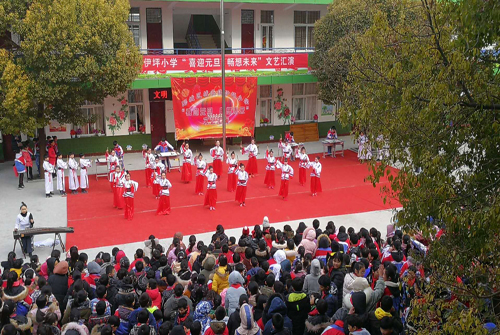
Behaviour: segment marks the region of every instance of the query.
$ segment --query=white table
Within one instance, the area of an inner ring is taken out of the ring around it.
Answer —
[[[178,166],[174,167],[172,163],[171,166],[170,170],[176,169],[180,171],[178,172],[181,172],[181,164],[179,156],[180,156],[180,153],[176,151],[171,151],[167,152],[162,152],[158,153],[158,156],[162,158],[172,158],[178,162]],[[168,170],[168,165],[167,168]]]
[[[99,177],[104,177],[108,178],[108,161],[104,158],[96,158],[95,163],[95,173],[96,179],[97,181]],[[100,167],[105,166],[106,171],[104,172],[106,173],[100,172],[102,173],[98,173],[98,167],[102,166]]]
[[[329,155],[335,158],[336,158],[336,146],[339,145],[342,147],[342,157],[344,157],[344,141],[340,140],[331,140],[327,139],[322,141],[323,147],[323,158],[324,158]],[[332,153],[327,153],[327,149],[328,147],[332,147]]]

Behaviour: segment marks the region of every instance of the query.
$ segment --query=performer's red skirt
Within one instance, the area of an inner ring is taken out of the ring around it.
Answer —
[[[246,170],[249,175],[256,174],[258,173],[257,163],[257,159],[254,155],[254,157],[249,158],[248,164],[247,165]]]
[[[232,173],[228,173],[227,188],[228,191],[230,192],[234,192],[236,189],[236,185],[237,181],[236,174]]]
[[[311,177],[311,183],[310,185],[311,189],[311,193],[317,193],[322,192],[322,190],[320,178],[316,177]]]
[[[192,179],[192,165],[189,163],[185,162],[184,164],[183,162],[181,177],[181,181],[186,182],[190,182]]]
[[[220,178],[222,174],[222,161],[218,159],[217,159],[213,161],[213,170],[215,174],[216,174],[218,178]]]
[[[196,179],[195,192],[196,194],[203,193],[204,187],[204,179],[205,179],[204,175],[199,175],[195,177],[197,178]]]
[[[264,179],[264,184],[269,187],[275,187],[275,170],[266,170],[265,181]]]
[[[282,178],[279,192],[279,196],[281,196],[285,198],[288,196],[288,192],[289,180],[283,180]]]
[[[171,207],[170,202],[170,198],[169,196],[161,195],[160,198],[157,210],[156,215],[166,215],[170,214]]]
[[[146,186],[147,187],[149,187],[151,184],[151,178],[152,170],[150,168],[146,168],[145,170]]]
[[[152,191],[153,189],[153,194],[155,197],[159,196],[160,190],[160,185],[158,184],[154,183],[152,184],[153,186]]]
[[[204,206],[206,206],[215,207],[217,200],[217,190],[215,189],[207,189],[206,196],[205,194]]]
[[[124,197],[126,198],[123,198],[125,202],[125,219],[130,220],[132,220],[134,215],[134,198],[128,197]]]
[[[302,185],[302,186],[306,184],[306,179],[307,169],[300,167],[299,168],[299,184]]]
[[[121,209],[125,208],[125,201],[123,196],[124,190],[122,187],[115,187],[114,190],[114,207]]]
[[[239,202],[240,204],[245,202],[246,197],[247,187],[245,186],[237,186],[236,191],[235,200]]]

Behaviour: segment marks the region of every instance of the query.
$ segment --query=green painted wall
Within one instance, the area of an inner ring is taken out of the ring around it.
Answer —
[[[350,134],[351,130],[351,125],[344,126],[343,127],[339,121],[333,121],[329,122],[319,122],[318,126],[319,132],[320,137],[326,137],[329,130],[331,126],[335,126],[336,130],[337,130],[337,134],[341,135],[345,135]]]
[[[107,148],[111,149],[115,140],[120,144],[125,152],[127,145],[132,145],[132,151],[138,151],[142,150],[142,145],[144,144],[151,145],[151,134],[133,134],[135,135],[113,136],[102,136],[98,137],[96,136],[73,139],[64,139],[58,140],[59,151],[65,156],[70,152],[74,152],[77,156],[79,153],[92,154],[103,154]]]
[[[267,142],[271,141],[270,138],[271,135],[275,136],[273,141],[279,141],[280,135],[282,135],[284,139],[284,137],[285,131],[289,131],[290,127],[289,125],[284,125],[280,126],[257,127],[256,126],[255,133],[255,138],[257,142]]]

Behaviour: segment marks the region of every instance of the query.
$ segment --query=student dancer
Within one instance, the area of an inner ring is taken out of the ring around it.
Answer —
[[[124,188],[123,197],[125,200],[125,219],[129,220],[129,221],[133,219],[134,215],[134,195],[136,191],[137,193],[138,187],[138,183],[135,181],[131,180],[131,176],[129,172],[127,171],[125,176],[125,180],[123,184],[123,190]]]
[[[65,181],[64,170],[69,168],[67,163],[63,161],[63,157],[61,153],[57,153],[57,160],[56,164],[57,170],[57,188],[62,196],[66,196],[67,195],[65,189]]]
[[[205,179],[204,173],[205,173],[207,169],[207,165],[205,161],[203,160],[203,156],[200,152],[196,160],[196,166],[197,168],[196,173],[196,177],[195,194],[202,195],[203,195],[204,185],[204,177]]]
[[[192,152],[189,148],[189,144],[184,142],[181,147],[180,151],[183,156],[183,163],[181,177],[181,181],[188,183],[192,180],[192,172],[193,156]]]
[[[257,162],[258,148],[256,144],[255,143],[255,139],[252,138],[251,143],[245,148],[244,149],[242,145],[241,147],[242,151],[242,155],[248,153],[249,157],[248,163],[247,166],[247,173],[253,178],[258,172]]]
[[[53,193],[53,179],[54,167],[49,161],[49,156],[47,155],[46,154],[43,165],[44,172],[45,188],[46,198],[48,198],[52,197]]]
[[[86,189],[89,188],[89,183],[87,169],[91,167],[92,165],[91,160],[85,158],[85,156],[82,152],[79,156],[80,156],[80,186],[82,190],[81,192],[84,193],[88,193]]]
[[[216,141],[215,147],[214,147],[210,149],[210,153],[213,159],[213,164],[214,172],[218,177],[219,180],[222,174],[222,163],[224,156],[224,152],[223,148],[220,147],[220,141]]]
[[[265,178],[264,183],[268,188],[269,189],[274,189],[275,185],[275,175],[276,163],[276,159],[274,156],[273,149],[269,150],[269,147],[267,147],[266,154],[266,159],[268,164],[266,166],[266,174]]]
[[[282,196],[285,201],[287,201],[288,194],[289,188],[289,181],[293,176],[294,172],[292,166],[288,165],[288,161],[289,160],[285,159],[283,164],[279,161],[276,162],[276,167],[282,170],[281,177],[281,184],[279,192],[279,196]]]
[[[290,160],[293,152],[292,148],[289,142],[283,142],[281,135],[280,137],[279,148],[281,148],[283,152],[283,160]]]
[[[305,147],[302,147],[300,151],[299,158],[300,159],[299,164],[299,184],[303,187],[306,183],[306,176],[307,170],[309,166],[310,161],[308,155],[307,155]]]
[[[113,149],[110,154],[107,148],[106,151],[105,156],[107,161],[109,165],[109,174],[114,173],[115,170],[117,165],[119,165],[119,160],[117,156],[116,157],[116,153]],[[109,179],[111,180],[111,178],[109,175]]]
[[[227,190],[230,192],[234,192],[236,190],[236,186],[237,180],[235,173],[238,167],[238,161],[235,155],[234,151],[232,151],[230,157],[226,152],[227,158],[226,163],[229,165],[228,170]]]
[[[155,160],[155,158],[151,151],[151,147],[148,147],[144,156],[145,160],[145,165],[146,165],[145,169],[146,187],[152,186],[152,182],[151,177],[153,171],[153,167]]]
[[[204,206],[208,205],[210,210],[215,210],[216,203],[217,199],[217,192],[216,187],[217,175],[214,173],[213,166],[209,166],[209,169],[204,174],[208,181],[207,189],[207,193],[206,193],[204,202]]]
[[[152,175],[153,195],[157,198],[155,199],[159,199],[160,195],[160,187],[159,182],[161,178],[161,174],[165,169],[165,165],[160,161],[160,157],[156,155],[155,160],[154,169]]]
[[[72,194],[77,194],[78,192],[79,184],[78,175],[78,171],[79,165],[74,157],[74,153],[70,151],[68,160],[69,174],[68,180],[69,182],[69,190],[70,188]]]
[[[154,149],[156,151],[158,151],[162,153],[165,153],[171,150],[172,151],[174,151],[174,147],[164,138],[162,138],[160,142],[158,144]],[[171,165],[168,157],[163,157],[162,160],[163,165],[169,166],[168,167],[168,171],[170,171]]]
[[[166,172],[164,171],[161,173],[161,177],[159,182],[160,190],[160,198],[157,210],[156,215],[166,215],[170,214],[171,209],[169,193],[169,189],[173,186],[170,182],[166,177]]]
[[[311,167],[312,169],[311,176],[310,174],[311,180],[311,190],[312,196],[318,196],[317,192],[322,192],[322,189],[320,180],[320,176],[322,169],[322,165],[320,162],[320,157],[316,155],[315,161],[308,164],[308,168]]]
[[[121,209],[125,208],[125,200],[123,196],[124,190],[123,185],[124,187],[125,177],[126,174],[124,170],[121,170],[120,166],[117,166],[115,169],[113,184],[114,185],[113,190],[114,188],[113,197],[113,206],[116,208]]]
[[[360,136],[358,140],[358,158],[362,163],[364,160],[368,160],[372,158],[371,146],[368,138],[363,131],[360,131]]]
[[[115,152],[121,166],[122,171],[124,168],[124,152],[123,148],[119,145],[117,141],[114,141],[113,144],[114,148],[113,149]]]
[[[241,207],[245,206],[245,202],[247,189],[247,184],[249,177],[248,173],[245,171],[245,167],[243,163],[241,163],[238,170],[236,170],[235,174],[237,178],[237,186],[235,200],[239,202],[240,206]]]
[[[34,221],[32,214],[28,211],[27,206],[23,201],[20,207],[20,214],[17,215],[14,231],[22,231],[33,227]],[[23,252],[31,257],[33,252],[32,241],[33,236],[22,236],[21,239],[21,245]]]
[[[14,167],[14,171],[16,175],[16,177],[19,177],[19,182],[18,189],[20,190],[24,188],[24,175],[26,172],[26,162],[22,155],[22,153],[16,153]]]

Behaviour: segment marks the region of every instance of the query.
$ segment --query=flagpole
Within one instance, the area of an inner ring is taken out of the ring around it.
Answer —
[[[222,128],[223,146],[224,156],[227,150],[226,145],[226,118],[225,95],[225,54],[224,21],[224,4],[223,0],[220,0],[220,7],[221,25],[220,30],[221,28],[221,61],[222,65],[221,69],[222,75]]]

